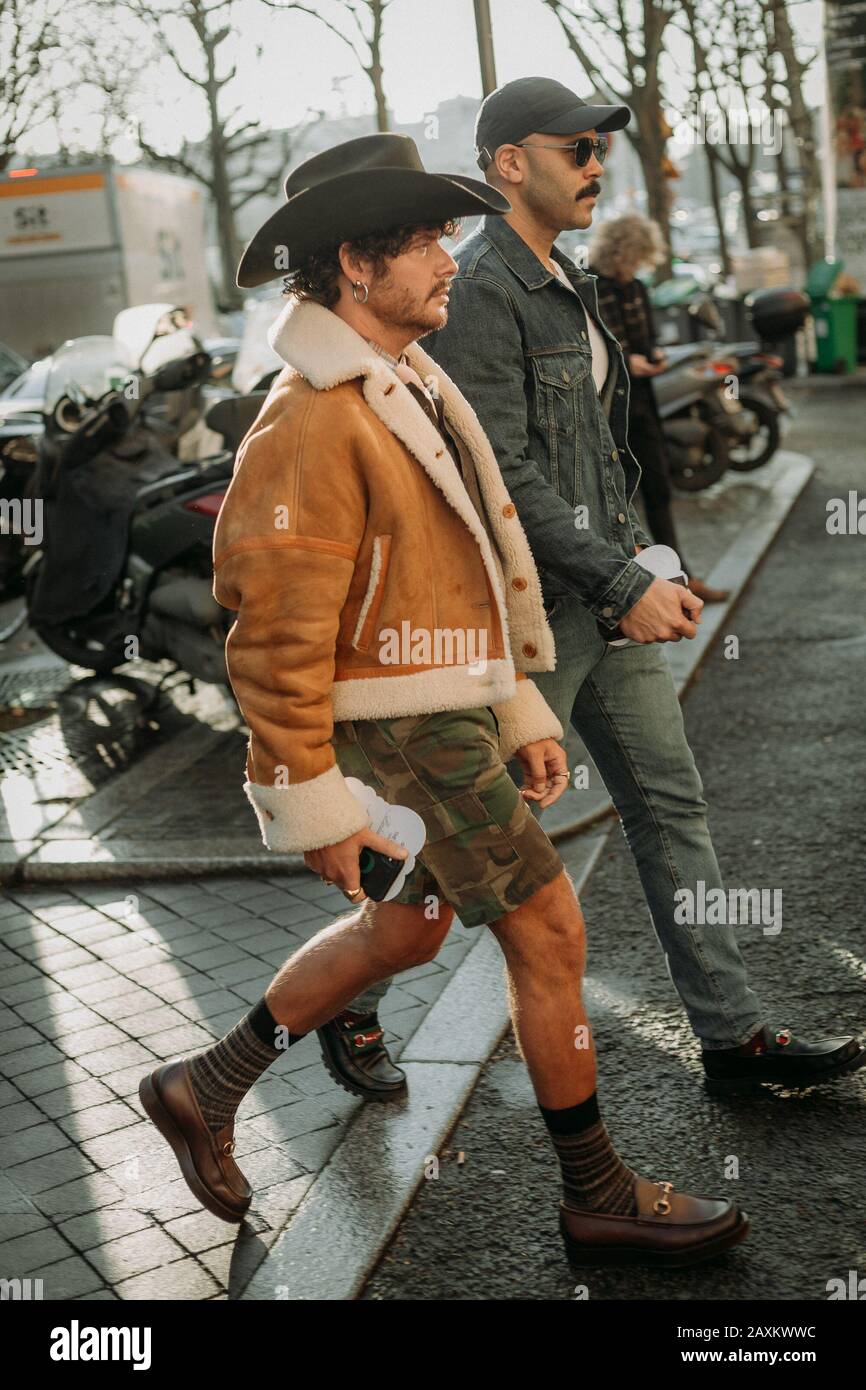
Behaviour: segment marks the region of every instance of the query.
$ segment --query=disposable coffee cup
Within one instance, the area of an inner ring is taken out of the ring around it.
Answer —
[[[644,549],[634,557],[636,563],[654,575],[684,587],[688,587],[688,577],[683,570],[680,558],[673,548],[663,544],[655,544]],[[632,644],[631,639],[624,637],[611,637],[610,631],[598,621],[597,625],[600,633],[609,647],[621,647]],[[619,629],[612,630],[616,633]]]

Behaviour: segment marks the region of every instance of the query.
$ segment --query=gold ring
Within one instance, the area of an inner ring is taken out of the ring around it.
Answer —
[[[361,894],[363,893],[363,889],[359,886],[358,888],[351,890],[342,890],[349,899],[354,900]]]

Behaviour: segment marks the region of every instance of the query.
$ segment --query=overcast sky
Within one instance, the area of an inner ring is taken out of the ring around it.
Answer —
[[[244,119],[258,118],[268,127],[295,126],[310,108],[324,108],[328,114],[357,114],[372,111],[372,90],[345,45],[312,16],[270,11],[255,0],[237,0],[232,10],[238,39],[229,41],[219,50],[224,64],[230,57],[237,63],[238,79],[224,91],[227,106],[239,105]],[[415,122],[449,96],[481,96],[472,0],[392,0],[385,19],[384,63],[386,94],[398,122]],[[583,94],[589,89],[554,17],[541,0],[491,0],[498,82],[535,73],[556,77]],[[139,111],[149,140],[166,153],[179,149],[179,130],[195,141],[207,134],[202,99],[170,67],[150,73]],[[820,35],[821,0],[798,0],[792,10],[804,42],[816,44]],[[79,144],[96,134],[83,106],[71,109],[69,124],[77,126]],[[684,69],[688,61],[688,44],[671,29],[669,41]],[[30,132],[36,149],[48,151],[57,146],[48,131]],[[810,98],[817,104],[823,99],[819,73],[810,82]],[[188,32],[188,27],[167,19],[165,29],[172,37]],[[114,151],[120,159],[134,157],[134,146],[125,144]],[[672,74],[670,96],[675,101],[684,97]],[[190,66],[194,63],[194,47],[179,50]],[[337,13],[332,0],[321,0],[323,13]],[[123,25],[123,10],[117,8],[115,26]]]

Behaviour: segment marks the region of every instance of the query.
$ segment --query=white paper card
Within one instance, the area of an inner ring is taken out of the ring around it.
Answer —
[[[373,789],[356,778],[349,776],[345,780],[351,792],[364,806],[367,811],[370,828],[380,835],[393,841],[407,850],[407,858],[400,873],[383,900],[387,902],[399,894],[407,876],[414,868],[416,857],[424,845],[426,837],[426,828],[421,817],[407,806],[389,804]]]

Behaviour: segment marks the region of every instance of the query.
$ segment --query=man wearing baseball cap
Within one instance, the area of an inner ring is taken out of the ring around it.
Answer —
[[[562,231],[588,228],[602,187],[608,132],[622,129],[631,117],[627,107],[588,104],[560,82],[529,76],[506,84],[483,100],[475,126],[476,160],[488,183],[507,197],[512,209],[502,217],[486,217],[457,249],[448,323],[425,340],[425,347],[471,402],[491,443],[538,565],[557,652],[556,671],[536,675],[536,683],[564,726],[570,721],[591,753],[618,810],[672,978],[698,1038],[708,1090],[727,1092],[752,1089],[761,1081],[811,1086],[860,1067],[866,1055],[854,1037],[836,1037],[810,1044],[768,1023],[750,984],[732,923],[682,922],[680,891],[724,890],[707,822],[702,784],[685,733],[677,693],[660,643],[695,637],[702,603],[691,591],[647,572],[635,558],[650,543],[631,504],[641,470],[627,443],[629,380],[619,343],[599,318],[595,277],[583,272],[553,244]],[[382,993],[379,987],[364,1001],[369,1008]],[[632,640],[621,647],[608,644],[621,636]]]

